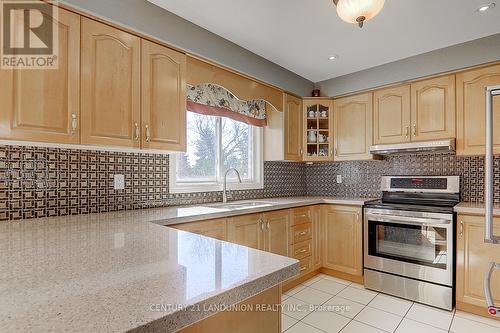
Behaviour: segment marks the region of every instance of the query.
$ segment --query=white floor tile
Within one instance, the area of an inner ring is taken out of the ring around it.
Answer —
[[[352,319],[365,307],[365,305],[337,296],[335,296],[324,304],[325,306],[332,307],[331,311],[336,313]]]
[[[450,331],[454,333],[500,333],[500,328],[498,327],[488,325],[484,323],[463,318],[459,316],[454,316]]]
[[[290,329],[285,332],[289,333],[322,333],[324,332],[320,330],[304,323],[302,322],[300,322],[298,323],[290,328]]]
[[[480,316],[470,313],[457,310],[455,314],[456,316],[467,319],[479,322],[500,328],[500,320],[494,320],[496,319]]]
[[[292,296],[310,304],[318,305],[322,304],[332,297],[332,295],[312,288],[307,287],[303,289],[297,293]]]
[[[450,326],[451,322],[453,318],[453,312],[451,312],[416,303],[415,302],[406,316],[407,318],[436,327],[441,329],[448,330]]]
[[[339,278],[327,275],[323,275],[322,277],[323,279],[335,282],[346,285],[350,285],[351,283],[351,281],[344,280]]]
[[[377,309],[392,313],[399,316],[404,316],[410,308],[413,303],[410,301],[405,300],[391,296],[382,294],[379,294],[367,305],[373,308],[377,308]]]
[[[287,315],[295,319],[299,320],[303,318],[307,315],[313,310],[310,304],[301,300],[297,299],[293,297],[290,297],[282,302],[283,308],[283,314]]]
[[[352,287],[358,289],[365,290],[365,289],[364,285],[356,283],[354,283],[354,282],[349,285]]]
[[[356,321],[352,321],[340,332],[343,333],[387,333],[383,331],[368,325]]]
[[[365,305],[369,303],[377,294],[376,292],[365,290],[358,289],[351,286],[350,286],[338,293],[338,296],[352,300],[359,303],[365,304]]]
[[[288,296],[292,296],[306,287],[305,285],[301,284],[291,289],[284,293],[284,295]]]
[[[298,322],[299,321],[295,319],[286,315],[282,314],[281,317],[282,332],[283,332],[288,329],[292,326]]]
[[[403,318],[403,317],[392,314],[375,308],[365,307],[355,318],[355,320],[372,326],[383,330],[389,332],[394,332],[397,327]]]
[[[321,275],[317,275],[312,278],[304,282],[303,281],[303,285],[304,285],[308,286],[318,281],[322,280],[322,276]]]
[[[325,279],[321,279],[321,280],[314,283],[309,286],[309,287],[328,293],[332,295],[336,295],[338,293],[342,290],[346,288],[346,284],[342,284],[329,280]]]
[[[438,328],[418,322],[405,318],[401,323],[398,328],[397,327],[396,333],[445,333],[449,331],[445,330],[442,330]]]
[[[309,315],[301,321],[329,333],[337,333],[344,327],[349,323],[350,319],[331,312],[325,311],[314,311]]]

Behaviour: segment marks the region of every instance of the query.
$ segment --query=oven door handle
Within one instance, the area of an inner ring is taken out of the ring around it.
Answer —
[[[446,225],[451,225],[452,220],[440,219],[424,218],[420,218],[400,216],[395,217],[386,215],[372,214],[366,214],[366,218],[368,222],[371,220],[379,222],[384,222],[400,224],[411,225],[420,225],[442,227],[446,227]]]

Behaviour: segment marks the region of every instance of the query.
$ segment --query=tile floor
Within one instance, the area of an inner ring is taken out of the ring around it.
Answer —
[[[441,333],[445,332],[462,333],[500,333],[500,321],[479,316],[459,311],[448,312],[364,289],[362,285],[320,274],[283,294],[282,332],[291,333],[388,333]]]

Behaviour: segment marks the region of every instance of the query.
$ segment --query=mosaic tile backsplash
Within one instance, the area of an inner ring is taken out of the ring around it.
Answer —
[[[168,186],[168,155],[92,151],[34,147],[0,146],[0,220],[14,220],[27,218],[113,211],[176,205],[208,203],[222,200],[222,192],[208,192],[185,194],[170,194]],[[479,202],[483,201],[484,174],[482,157],[459,157],[452,154],[425,154],[417,156],[411,155],[391,156],[379,161],[334,162],[309,165],[289,162],[264,162],[264,190],[231,191],[233,200],[309,195],[359,197],[380,197],[380,176],[385,175],[461,175],[461,201]],[[495,157],[495,202],[500,204],[500,157]],[[113,174],[125,174],[126,189],[119,191],[113,189]],[[342,184],[336,184],[336,174],[344,176]]]
[[[195,204],[222,201],[222,192],[212,192],[181,194],[169,194],[168,181],[168,155],[74,150],[51,148],[11,146],[0,146],[0,220],[13,220],[38,217],[81,214],[187,204]],[[232,199],[236,200],[285,196],[304,196],[306,192],[304,164],[281,162],[264,162],[264,190],[231,191]],[[125,174],[125,190],[113,190],[113,174]]]
[[[381,196],[380,187],[381,176],[386,175],[456,175],[460,176],[461,201],[474,202],[483,202],[484,182],[484,157],[474,156],[457,156],[451,152],[435,154],[401,155],[386,156],[383,160],[367,161],[337,162],[310,165],[306,166],[307,195],[325,195],[355,197],[377,197]],[[494,160],[494,201],[500,204],[500,156],[496,156]],[[342,175],[342,184],[336,184],[336,175]]]

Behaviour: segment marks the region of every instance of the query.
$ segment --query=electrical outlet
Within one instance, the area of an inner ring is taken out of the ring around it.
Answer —
[[[342,175],[337,175],[336,178],[336,182],[339,184],[343,183],[342,182]]]
[[[115,174],[114,177],[114,189],[117,190],[121,190],[125,189],[125,179],[124,175],[120,174]]]

